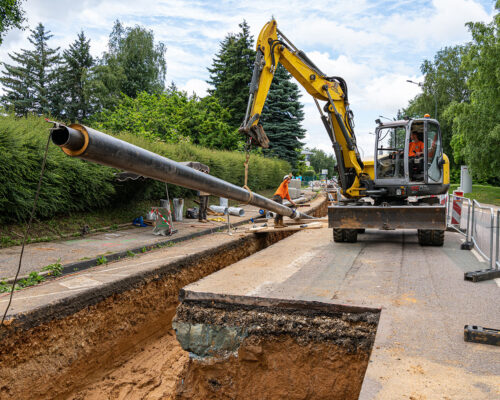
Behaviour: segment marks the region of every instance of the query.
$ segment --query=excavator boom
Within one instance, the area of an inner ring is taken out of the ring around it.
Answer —
[[[267,148],[268,140],[259,122],[260,117],[277,67],[280,63],[301,85],[314,98],[333,146],[337,160],[337,166],[343,192],[348,195],[354,197],[361,196],[360,178],[368,176],[364,171],[364,165],[360,158],[353,127],[352,112],[349,108],[346,83],[341,77],[328,77],[309,59],[305,53],[299,50],[278,30],[276,20],[270,20],[262,29],[257,40],[256,49],[257,53],[250,88],[250,95],[246,114],[240,131],[245,133],[249,136],[252,143]],[[322,110],[319,101],[327,102]]]

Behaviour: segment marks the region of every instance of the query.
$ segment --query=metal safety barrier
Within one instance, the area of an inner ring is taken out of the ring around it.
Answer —
[[[494,247],[495,225],[495,214],[493,208],[481,205],[480,203],[473,199],[472,205],[471,236],[474,247],[490,264],[492,269],[496,266]]]
[[[492,207],[480,204],[478,201],[459,196],[453,194],[449,194],[446,201],[447,207],[447,228],[451,229],[465,236],[465,241],[460,248],[470,250],[473,248],[488,262],[489,269],[476,272],[483,272],[490,271],[499,272],[500,266],[500,210],[495,211]]]

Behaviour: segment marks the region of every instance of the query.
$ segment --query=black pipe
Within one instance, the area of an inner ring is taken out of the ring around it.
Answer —
[[[68,127],[60,124],[52,130],[52,141],[61,148],[66,154],[111,167],[131,172],[160,181],[174,184],[196,190],[207,192],[217,196],[229,198],[241,202],[250,204],[295,219],[312,217],[277,203],[262,196],[213,176],[201,172],[154,153],[85,126],[78,124],[73,124]],[[76,145],[83,143],[80,147]]]

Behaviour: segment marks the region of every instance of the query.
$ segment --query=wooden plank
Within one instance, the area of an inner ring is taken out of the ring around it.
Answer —
[[[307,229],[317,229],[327,227],[327,224],[320,222],[313,222],[308,224],[296,225],[287,225],[283,227],[275,227],[273,226],[249,228],[248,232],[259,233],[273,232],[284,231],[297,231]]]

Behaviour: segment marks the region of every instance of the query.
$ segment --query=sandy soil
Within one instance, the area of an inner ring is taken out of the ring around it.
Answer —
[[[307,399],[354,400],[358,397],[369,356],[368,352],[348,353],[340,347],[327,342],[323,343],[311,342],[305,345],[298,344],[296,340],[289,337],[282,336],[273,338],[251,337],[245,340],[239,348],[238,357],[231,356],[223,360],[213,358],[206,360],[190,359],[183,377],[178,383],[176,398],[184,400],[190,399],[245,399],[276,400],[280,399],[303,400]]]
[[[121,364],[107,372],[94,383],[83,389],[73,393],[66,398],[73,400],[130,399],[161,399],[165,400],[172,399],[176,383],[188,361],[188,353],[182,350],[176,339],[173,330],[169,330],[166,335],[152,338],[146,343],[142,343],[136,350],[135,354],[121,357]]]

